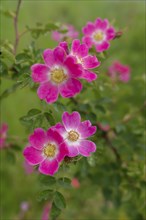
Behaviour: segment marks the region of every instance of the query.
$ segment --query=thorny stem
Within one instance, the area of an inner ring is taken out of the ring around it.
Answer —
[[[19,37],[18,26],[18,18],[20,7],[22,0],[18,0],[18,2],[16,10],[16,14],[14,18],[14,22],[15,36],[14,49],[13,52],[15,56],[16,54],[16,53],[19,41]]]

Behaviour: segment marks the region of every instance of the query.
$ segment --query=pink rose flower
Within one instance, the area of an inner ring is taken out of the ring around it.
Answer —
[[[62,116],[62,118],[63,126],[61,123],[57,123],[53,128],[59,132],[62,136],[64,140],[64,143],[66,143],[68,150],[68,157],[74,157],[80,154],[86,157],[90,156],[91,153],[96,151],[96,144],[91,141],[87,140],[85,140],[96,132],[96,126],[92,126],[89,120],[87,120],[83,122],[81,122],[81,118],[79,113],[78,112],[74,112],[71,114],[67,113],[69,112],[64,112]]]
[[[58,99],[58,95],[61,94],[62,97],[67,98],[72,97],[79,93],[80,92],[82,88],[82,84],[81,83],[78,79],[82,74],[82,70],[80,65],[76,64],[75,60],[71,57],[68,57],[65,51],[62,47],[58,46],[54,50],[48,49],[45,50],[43,54],[43,59],[44,57],[45,64],[35,64],[31,67],[32,73],[32,78],[34,82],[40,83],[40,85],[37,91],[37,93],[40,99],[45,99],[47,103],[52,103],[56,101]]]
[[[88,22],[86,26],[82,29],[83,34],[85,35],[82,40],[90,48],[94,45],[97,52],[102,52],[106,50],[110,47],[110,45],[109,41],[113,40],[115,36],[115,29],[111,26],[110,25],[108,20],[106,19],[102,20],[101,18],[97,18],[94,23],[90,22]]]
[[[111,127],[107,124],[98,123],[98,125],[99,129],[105,132],[107,132],[110,128]]]
[[[79,188],[80,187],[80,183],[78,179],[77,178],[73,178],[71,184],[74,188]]]
[[[51,203],[47,203],[44,207],[42,216],[41,220],[49,220],[50,219],[49,216],[51,209]]]
[[[127,82],[130,80],[130,74],[131,72],[130,67],[122,64],[118,61],[114,61],[112,65],[109,67],[108,71],[108,75],[114,80],[118,79],[117,78],[121,81],[126,83]]]
[[[1,149],[7,146],[6,143],[7,133],[8,129],[8,125],[5,123],[3,123],[0,128],[0,147]]]
[[[78,33],[72,25],[66,24],[62,26],[61,30],[65,30],[68,32],[64,33],[60,33],[59,31],[53,31],[52,34],[52,39],[58,42],[60,42],[64,40],[71,39],[71,40],[76,38],[78,37]]]
[[[32,165],[39,165],[39,171],[44,174],[47,175],[53,175],[57,172],[59,168],[59,164],[64,158],[68,153],[65,143],[63,143],[63,139],[60,134],[56,131],[55,131],[50,128],[46,133],[42,128],[38,128],[36,129],[35,129],[33,134],[29,136],[29,144],[30,145],[25,148],[23,153],[25,158],[31,166]]]
[[[80,78],[83,78],[89,82],[96,80],[97,76],[96,74],[91,71],[91,69],[93,69],[99,66],[100,64],[100,63],[96,57],[89,54],[89,49],[86,44],[80,44],[80,40],[76,39],[72,42],[71,50],[69,53],[69,50],[67,42],[62,42],[61,41],[60,46],[63,47],[66,52],[66,53],[75,58],[76,63],[81,65],[82,70],[83,72]]]

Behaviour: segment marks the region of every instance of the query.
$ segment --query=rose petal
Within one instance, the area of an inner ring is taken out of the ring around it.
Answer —
[[[96,47],[96,51],[99,52],[103,52],[103,51],[108,49],[110,47],[110,43],[106,41],[104,41],[100,44],[97,44]]]
[[[93,135],[96,131],[96,126],[92,126],[90,121],[88,120],[85,121],[80,123],[80,124],[77,129],[81,136],[80,138],[83,139],[87,138]]]
[[[45,62],[47,66],[52,67],[54,65],[55,61],[54,57],[53,50],[49,49],[46,49],[43,53],[43,57]]]
[[[82,85],[81,82],[76,79],[72,78],[71,78],[67,80],[66,83],[63,84],[59,86],[59,90],[62,97],[69,98],[74,96],[79,93],[82,89]]]
[[[81,65],[76,63],[76,60],[74,56],[68,56],[65,62],[64,63],[64,64],[68,70],[68,73],[71,77],[76,78],[80,76],[81,76],[82,72],[82,68]]]
[[[55,60],[58,64],[58,62],[63,63],[65,59],[66,55],[66,53],[64,49],[61,47],[59,46],[55,48],[53,53],[54,55]]]
[[[115,36],[116,32],[115,34],[115,29],[112,27],[111,27],[107,29],[106,34],[106,39],[108,40],[112,40]]]
[[[70,157],[74,157],[78,155],[79,155],[79,153],[78,149],[76,145],[75,146],[71,145],[67,145],[68,151],[68,155],[66,156]]]
[[[86,44],[81,44],[78,49],[77,52],[78,56],[80,57],[84,57],[88,55],[88,50],[89,50]]]
[[[62,137],[57,130],[53,129],[54,128],[49,128],[47,132],[47,136],[49,141],[51,142],[55,142],[57,145],[58,147],[59,145],[60,144],[64,142],[64,141]]]
[[[92,56],[90,55],[83,58],[83,65],[85,69],[90,69],[98,67],[100,64],[100,63],[96,57],[97,56]]]
[[[86,36],[82,38],[82,42],[85,43],[88,47],[89,48],[93,47],[92,46],[92,38],[88,36]]]
[[[26,147],[23,152],[23,154],[25,158],[28,162],[28,163],[33,165],[37,165],[43,161],[45,159],[42,154],[42,151],[38,150],[31,146],[27,147]]]
[[[37,93],[40,99],[47,99],[45,100],[49,103],[52,103],[56,101],[58,98],[58,88],[57,86],[52,84],[51,82],[46,82],[48,83],[45,83],[39,86],[38,91],[37,89]]]
[[[52,160],[47,159],[45,160],[40,164],[39,169],[40,172],[46,175],[51,175],[51,176],[58,171],[59,167],[59,165],[56,159]]]
[[[44,82],[48,80],[48,75],[49,69],[46,65],[42,64],[35,64],[31,66],[32,75],[31,76],[34,82]]]
[[[46,142],[47,142],[47,136],[45,131],[41,128],[36,128],[38,129],[35,129],[33,134],[31,136],[30,134],[29,140],[30,144],[35,148],[39,150],[41,150]]]
[[[74,40],[73,40],[71,48],[71,51],[75,54],[77,51],[80,45],[80,40],[76,39]]]
[[[65,42],[60,42],[59,46],[63,48],[65,50],[66,54],[69,54],[69,51],[67,42],[63,41]]]
[[[89,35],[93,33],[95,29],[95,25],[91,22],[88,22],[86,26],[82,28],[82,32],[86,35]]]
[[[86,157],[90,156],[91,153],[96,151],[96,146],[94,142],[87,140],[82,140],[84,141],[80,141],[80,146],[78,148],[80,154]]]
[[[68,149],[65,143],[63,143],[59,145],[60,152],[58,154],[56,158],[58,162],[61,162],[64,158],[64,157],[68,155]]]
[[[81,121],[81,118],[79,113],[75,111],[73,113],[69,114],[68,112],[64,112],[62,116],[62,121],[64,126],[67,131],[74,130],[76,130],[78,127]]]
[[[90,71],[86,70],[84,70],[82,76],[79,78],[82,78],[89,82],[93,81],[97,79],[97,75],[94,73]]]

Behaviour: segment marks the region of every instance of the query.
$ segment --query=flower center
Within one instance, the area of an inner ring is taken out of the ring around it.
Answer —
[[[49,157],[54,157],[55,155],[56,150],[56,146],[53,144],[48,144],[44,149],[43,151],[46,156]]]
[[[62,82],[67,79],[67,75],[65,74],[63,69],[61,68],[56,68],[52,70],[51,73],[51,80],[56,83],[58,84]]]
[[[68,140],[69,140],[73,142],[78,140],[79,136],[79,134],[75,131],[71,130],[68,134]]]
[[[95,33],[93,37],[95,41],[99,41],[103,40],[104,36],[103,32],[99,31],[98,33]]]

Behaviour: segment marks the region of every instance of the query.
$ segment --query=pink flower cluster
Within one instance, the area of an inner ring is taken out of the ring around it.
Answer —
[[[1,149],[7,146],[6,143],[7,133],[8,129],[8,125],[5,123],[3,123],[0,128],[0,149]]]
[[[40,83],[37,93],[40,99],[45,99],[47,103],[51,103],[55,102],[58,98],[59,93],[63,98],[69,98],[74,96],[79,93],[82,89],[82,84],[78,79],[83,78],[90,82],[97,78],[96,74],[88,70],[93,69],[100,65],[100,64],[97,58],[88,54],[88,47],[84,44],[80,44],[80,40],[75,40],[72,44],[72,48],[69,53],[68,47],[66,42],[63,42],[53,50],[49,49],[46,49],[43,54],[43,59],[44,57],[45,64],[35,64],[31,67],[32,73],[32,78],[34,82]]]
[[[86,139],[88,138],[96,132],[96,126],[92,126],[89,120],[81,122],[81,118],[79,112],[74,112],[70,115],[68,112],[64,112],[62,116],[62,123],[58,123],[54,126],[45,131],[41,128],[37,128],[34,132],[29,138],[29,145],[25,148],[23,153],[25,158],[30,165],[39,165],[39,171],[46,175],[53,175],[57,172],[59,168],[59,164],[63,161],[65,156],[72,157],[79,155],[85,156],[86,157],[90,156],[91,153],[96,151],[96,144]]]
[[[127,83],[130,79],[130,75],[131,71],[129,66],[121,64],[119,61],[114,61],[112,65],[109,67],[108,71],[108,75],[114,80],[118,79],[120,81]]]
[[[62,30],[66,30],[66,32],[64,33],[62,33],[58,31],[53,31],[52,34],[52,39],[58,42],[60,42],[66,40],[72,40],[78,37],[78,33],[73,26],[69,24],[66,24],[62,26],[61,29]]]

